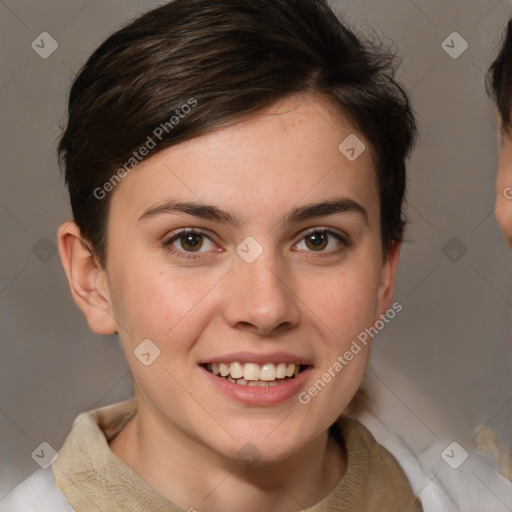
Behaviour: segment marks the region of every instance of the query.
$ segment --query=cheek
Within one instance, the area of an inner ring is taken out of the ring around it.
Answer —
[[[502,154],[496,185],[496,204],[495,215],[497,220],[509,243],[512,245],[512,158],[506,157],[505,159]]]
[[[379,279],[379,275],[376,264],[357,264],[330,276],[324,282],[323,290],[317,288],[314,310],[323,313],[319,315],[337,336],[341,335],[343,339],[357,334],[365,327],[373,323],[375,317],[377,305],[377,294]]]
[[[116,317],[134,344],[140,339],[148,338],[157,340],[161,343],[165,343],[185,323],[192,317],[198,322],[197,312],[201,309],[201,300],[215,284],[211,277],[195,275],[185,271],[180,272],[163,269],[161,265],[152,266],[150,262],[144,265],[127,266],[115,276],[114,294],[112,298]]]
[[[512,187],[512,159],[508,158],[508,154],[506,158],[502,156],[500,162],[498,170],[497,179],[497,192],[498,196],[503,195],[507,187]]]

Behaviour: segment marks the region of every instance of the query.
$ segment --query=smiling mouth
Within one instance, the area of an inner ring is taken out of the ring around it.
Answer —
[[[271,387],[281,385],[293,379],[300,373],[309,367],[305,365],[298,365],[291,363],[269,363],[262,365],[251,363],[230,362],[232,363],[209,363],[202,365],[207,371],[218,377],[236,384],[253,387]]]

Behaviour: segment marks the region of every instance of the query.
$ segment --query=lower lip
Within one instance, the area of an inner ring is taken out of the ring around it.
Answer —
[[[237,384],[216,376],[201,366],[199,367],[215,388],[225,395],[243,404],[254,406],[267,406],[279,404],[291,398],[297,394],[304,385],[312,368],[308,367],[294,378],[276,386],[267,387],[251,386]]]

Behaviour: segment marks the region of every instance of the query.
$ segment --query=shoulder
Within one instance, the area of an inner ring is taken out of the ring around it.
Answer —
[[[52,468],[38,470],[21,482],[4,497],[0,502],[0,512],[74,512],[61,490],[57,487]]]
[[[452,496],[448,493],[443,485],[435,478],[438,471],[443,468],[438,468],[434,473],[430,472],[420,458],[419,453],[411,449],[393,427],[385,424],[376,416],[368,411],[358,414],[357,418],[371,433],[375,440],[393,456],[407,477],[415,494],[420,497],[425,512],[455,512],[457,508]],[[443,451],[439,449],[438,457],[441,462],[439,454]]]
[[[379,478],[384,476],[383,471],[394,480],[397,476],[404,484],[408,481],[401,465],[392,453],[386,447],[376,440],[374,436],[366,426],[357,419],[348,416],[342,415],[338,421],[346,447],[348,457],[352,456],[352,460],[362,461],[377,470],[377,474]]]
[[[347,468],[344,476],[340,482],[341,486],[338,490],[341,499],[349,493],[353,494],[348,503],[352,509],[389,511],[394,510],[402,510],[406,512],[421,512],[423,509],[420,501],[415,495],[408,479],[398,462],[386,448],[378,443],[370,431],[360,422],[356,419],[343,414],[337,421],[347,458]]]

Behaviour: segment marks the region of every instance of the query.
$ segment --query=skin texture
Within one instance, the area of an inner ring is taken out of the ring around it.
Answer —
[[[261,355],[283,351],[306,358],[314,366],[302,390],[306,390],[348,349],[359,333],[376,322],[391,304],[400,245],[395,244],[385,259],[382,253],[378,183],[369,147],[352,163],[337,148],[353,130],[319,97],[287,98],[258,115],[164,150],[141,163],[113,192],[108,228],[107,262],[104,269],[97,264],[73,223],[66,223],[59,229],[59,250],[74,297],[93,331],[103,334],[118,332],[131,370],[138,413],[111,443],[111,449],[162,495],[182,507],[219,511],[301,510],[322,500],[338,483],[346,470],[346,455],[326,432],[341,414],[361,383],[369,353],[369,344],[305,406],[295,397],[273,406],[248,406],[225,396],[212,386],[197,363],[242,350]],[[182,214],[162,213],[138,220],[148,210],[172,199],[210,204],[245,220],[239,227]],[[366,210],[366,216],[354,210],[288,223],[282,219],[293,208],[342,197],[356,202]],[[208,235],[193,260],[180,257],[190,247],[175,239],[172,252],[162,244],[181,228],[194,228]],[[150,339],[162,352],[150,366],[144,366],[133,354],[143,339]],[[329,235],[319,250],[305,230],[326,227],[351,239],[348,246]],[[246,263],[235,250],[250,235],[264,251],[253,263]],[[249,467],[236,455],[249,441],[259,450],[259,464]]]
[[[496,195],[497,199],[495,212],[496,218],[505,236],[510,247],[512,248],[512,135],[507,132],[503,132],[501,139],[501,144],[499,158],[498,174],[496,184]]]

